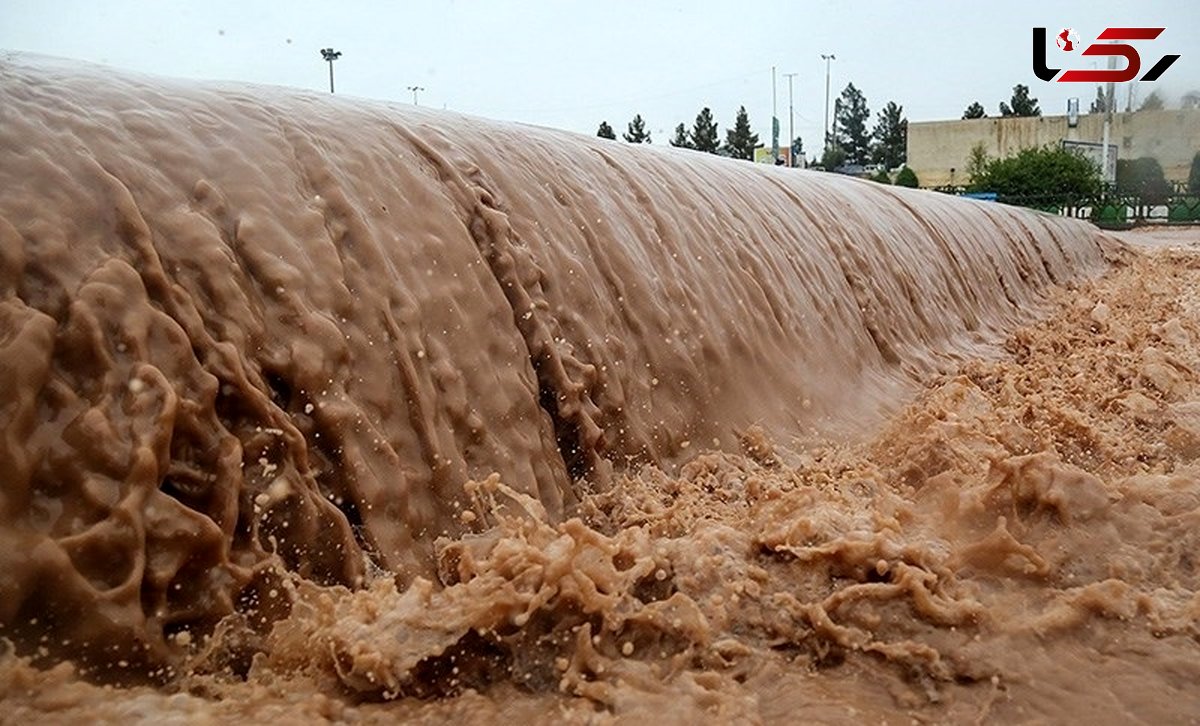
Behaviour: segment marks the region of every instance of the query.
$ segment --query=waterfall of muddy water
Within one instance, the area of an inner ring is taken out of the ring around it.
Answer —
[[[944,684],[972,684],[997,700],[1024,644],[1105,617],[1155,616],[1165,638],[1186,630],[1182,574],[1158,610],[1140,580],[1111,581],[1082,566],[1064,575],[1062,548],[1160,542],[1195,505],[1195,490],[1165,479],[1136,501],[1169,519],[1121,529],[1118,486],[1079,469],[1097,443],[1070,459],[1037,427],[1029,381],[1005,384],[1004,396],[1030,395],[1025,414],[988,401],[999,378],[962,379],[925,413],[888,421],[929,380],[991,350],[1062,284],[1079,285],[1128,253],[1081,222],[816,173],[792,171],[418,109],[265,88],[177,83],[8,53],[0,61],[0,629],[15,651],[0,664],[0,697],[52,691],[78,706],[94,691],[62,668],[79,668],[87,679],[191,690],[170,707],[204,709],[206,695],[332,717],[380,700],[411,716],[427,696],[460,714],[657,711],[787,716],[787,708],[830,702],[852,680],[852,706],[938,704]],[[1162,346],[1137,352],[1157,392],[1184,390],[1186,365]],[[816,440],[876,448],[889,465],[813,453]],[[799,690],[768,708],[753,695],[777,681]],[[976,641],[989,626],[1004,637],[997,656]],[[1038,584],[1078,576],[1061,597]],[[1041,649],[1047,672],[1072,668]],[[130,703],[161,692],[125,690]],[[1094,537],[1077,523],[1104,522]]]

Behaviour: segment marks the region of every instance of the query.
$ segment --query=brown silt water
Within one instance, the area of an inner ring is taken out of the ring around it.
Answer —
[[[1081,221],[821,173],[771,167],[421,109],[270,88],[170,81],[37,57],[0,55],[0,714],[0,722],[335,721],[722,722],[1186,722],[1200,718],[1200,347],[1200,233],[1110,236]]]

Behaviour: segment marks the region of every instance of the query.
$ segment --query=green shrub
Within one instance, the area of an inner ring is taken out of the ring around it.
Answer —
[[[883,184],[891,184],[890,177],[886,169],[880,169],[877,173],[870,177],[873,181]]]
[[[1171,192],[1171,188],[1158,161],[1150,157],[1142,157],[1137,159],[1117,161],[1116,182],[1118,193],[1134,195],[1140,198],[1143,204],[1152,205],[1164,204]]]
[[[1200,221],[1200,199],[1194,198],[1185,198],[1172,206],[1169,211],[1168,220],[1172,222],[1191,222]]]
[[[825,149],[821,159],[821,167],[826,171],[834,171],[845,163],[847,156],[844,150],[835,146],[830,146]]]
[[[1113,205],[1109,204],[1101,207],[1097,207],[1093,214],[1095,220],[1102,226],[1117,226],[1125,224],[1126,220],[1126,207],[1123,205]]]
[[[979,186],[980,182],[984,179],[989,161],[990,161],[984,142],[978,142],[973,146],[969,155],[966,167],[968,178],[968,184],[971,191],[980,191]]]
[[[897,175],[894,184],[898,186],[913,188],[917,188],[919,185],[918,177],[910,167],[904,166]]]
[[[988,161],[981,176],[971,185],[978,190],[996,192],[1000,200],[1037,208],[1053,208],[1097,192],[1100,186],[1098,170],[1092,162],[1077,153],[1057,147],[1048,146],[1041,148],[1027,148],[1010,157]]]

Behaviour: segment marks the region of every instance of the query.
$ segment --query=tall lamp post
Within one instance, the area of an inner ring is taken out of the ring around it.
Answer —
[[[772,66],[771,70],[772,74],[772,163],[779,164],[779,154],[778,133],[779,129],[776,106],[776,67]]]
[[[329,72],[330,94],[334,93],[334,81],[333,62],[342,56],[342,53],[331,48],[324,48],[320,50],[322,55],[329,65]]]
[[[826,78],[825,101],[825,136],[824,143],[825,149],[828,149],[831,143],[829,131],[829,109],[830,87],[830,65],[831,61],[836,60],[836,55],[832,54],[822,54],[821,57],[826,63]]]
[[[417,86],[408,86],[407,89],[412,92],[413,96],[413,105],[419,105],[418,100],[418,92],[426,90],[424,87]]]
[[[788,139],[789,157],[789,167],[796,167],[795,150],[794,145],[795,141],[794,126],[793,85],[793,79],[798,74],[794,72],[784,74],[788,80],[789,102],[789,135]]]

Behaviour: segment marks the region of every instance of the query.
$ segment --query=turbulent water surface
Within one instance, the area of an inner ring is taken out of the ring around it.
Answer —
[[[24,719],[206,717],[377,719],[424,718],[827,720],[938,718],[1177,720],[1197,716],[1200,494],[1191,463],[1200,450],[1193,259],[1186,251],[1139,254],[1081,222],[827,175],[761,167],[683,151],[638,148],[567,133],[277,89],[178,83],[11,54],[0,59],[0,572],[0,698]]]

